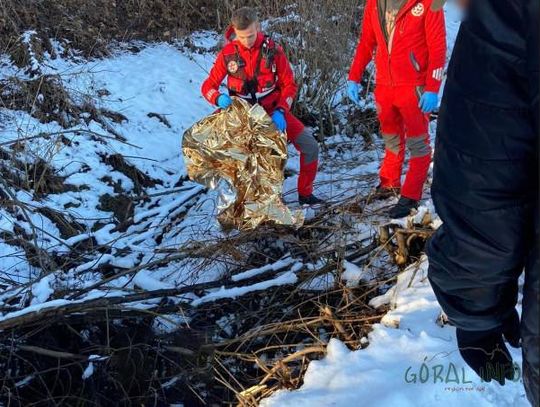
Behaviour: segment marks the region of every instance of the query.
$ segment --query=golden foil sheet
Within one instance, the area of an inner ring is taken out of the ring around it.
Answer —
[[[197,123],[185,132],[183,138],[183,152],[185,162],[190,179],[211,189],[232,189],[234,193],[234,202],[227,204],[218,215],[218,220],[225,229],[251,230],[264,223],[269,222],[281,225],[301,226],[303,219],[301,212],[294,214],[286,207],[281,198],[285,164],[287,159],[287,144],[285,135],[276,129],[270,117],[260,105],[252,106],[247,102],[239,98],[233,98],[233,104],[228,108],[214,113]]]

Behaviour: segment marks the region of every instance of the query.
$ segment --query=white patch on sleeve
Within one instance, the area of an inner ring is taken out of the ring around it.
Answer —
[[[422,16],[424,13],[425,9],[423,4],[422,3],[418,3],[412,8],[411,12],[413,16],[418,17]]]
[[[292,97],[288,97],[286,100],[287,105],[288,103],[289,108],[291,108],[292,107],[293,99]]]
[[[211,101],[213,97],[217,92],[215,89],[211,89],[211,90],[207,92],[206,97],[207,99]]]
[[[440,81],[443,79],[443,68],[438,68],[434,70],[433,69],[432,76],[435,80]]]

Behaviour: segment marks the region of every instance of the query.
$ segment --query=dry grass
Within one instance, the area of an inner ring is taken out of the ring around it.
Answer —
[[[145,405],[158,406],[180,401],[191,407],[210,405],[256,407],[260,400],[278,389],[294,389],[300,386],[309,361],[323,356],[329,338],[339,338],[352,349],[367,347],[366,336],[372,324],[378,322],[387,310],[370,308],[369,299],[382,293],[397,276],[398,269],[390,260],[399,246],[388,242],[381,247],[374,237],[352,244],[344,239],[347,229],[345,218],[365,219],[370,198],[359,200],[348,200],[322,213],[298,231],[268,226],[252,232],[173,249],[163,258],[125,270],[110,271],[94,286],[55,293],[56,298],[82,299],[92,289],[108,290],[111,281],[123,276],[132,277],[141,269],[151,270],[184,259],[204,260],[200,267],[206,269],[235,258],[235,266],[219,280],[165,290],[149,291],[126,289],[125,295],[77,302],[0,322],[2,337],[0,344],[0,401],[9,401],[13,405]],[[297,269],[298,282],[262,291],[255,291],[237,298],[226,298],[193,307],[187,301],[175,304],[167,298],[181,298],[189,292],[202,297],[213,289],[249,286],[274,278],[290,269],[290,265],[277,266],[261,274],[237,282],[232,276],[274,262],[288,252],[301,263],[318,263],[318,269]],[[341,279],[344,259],[373,270],[377,278],[368,283],[348,287]],[[25,298],[23,286],[0,308],[5,313]],[[89,355],[102,355],[105,359],[93,362],[95,372],[88,380],[81,380],[82,373],[90,363]],[[170,333],[157,334],[152,328],[158,322],[171,321],[177,328]],[[324,290],[307,289],[306,285],[319,279],[327,282]],[[138,301],[146,302],[145,310],[131,306]],[[187,316],[189,322],[177,322],[178,315]]]
[[[339,96],[344,86],[351,61],[356,38],[356,31],[359,25],[361,8],[358,1],[352,0],[326,0],[314,2],[310,0],[299,0],[294,7],[290,8],[291,15],[299,17],[280,20],[271,24],[271,30],[280,33],[285,39],[284,44],[294,66],[299,87],[299,103],[296,110],[300,115],[318,127],[323,135],[335,134],[337,122],[336,108],[340,100]]]

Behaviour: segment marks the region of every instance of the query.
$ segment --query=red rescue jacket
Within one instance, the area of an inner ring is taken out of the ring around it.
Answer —
[[[250,100],[253,92],[260,104],[270,112],[277,108],[281,108],[288,112],[291,108],[297,89],[292,68],[282,48],[262,33],[258,34],[257,40],[251,49],[246,48],[240,43],[232,38],[234,31],[230,28],[226,34],[227,42],[219,54],[207,79],[202,86],[202,94],[209,102],[215,105],[220,94],[219,87],[227,76],[227,85],[230,94],[242,97]],[[250,87],[249,83],[257,72],[255,86]]]
[[[367,0],[364,13],[363,24],[355,56],[349,72],[349,79],[359,83],[367,64],[371,61],[375,47],[376,80],[377,84],[389,86],[409,85],[424,86],[424,91],[438,92],[441,85],[446,57],[446,35],[444,15],[443,10],[431,11],[432,0],[408,0],[396,16],[393,38],[387,42],[379,19],[378,0]]]

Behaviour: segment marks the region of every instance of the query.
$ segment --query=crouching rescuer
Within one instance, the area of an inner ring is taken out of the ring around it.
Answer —
[[[438,102],[438,92],[441,85],[446,55],[446,39],[444,15],[442,9],[434,10],[431,0],[367,0],[365,8],[361,33],[355,56],[349,72],[348,96],[355,104],[360,105],[360,83],[364,70],[372,58],[375,49],[376,84],[375,97],[381,130],[385,145],[385,156],[380,169],[380,182],[376,194],[385,197],[399,192],[401,196],[396,206],[390,209],[389,216],[395,218],[407,216],[413,208],[417,207],[421,198],[431,159],[431,151],[428,131],[429,114],[436,109]],[[410,154],[409,168],[403,186],[401,180],[406,148]]]
[[[286,132],[288,139],[300,153],[300,172],[298,180],[298,199],[300,204],[315,205],[323,202],[313,195],[313,183],[317,173],[319,148],[311,130],[290,112],[292,104],[297,92],[297,87],[292,69],[283,49],[270,38],[261,32],[257,13],[253,8],[243,7],[233,14],[231,26],[226,33],[226,42],[216,60],[208,78],[202,85],[203,96],[211,103],[224,110],[232,104],[231,96],[239,97],[253,104],[259,103],[272,118],[277,129],[282,132]],[[228,93],[220,93],[219,88],[226,76]]]

